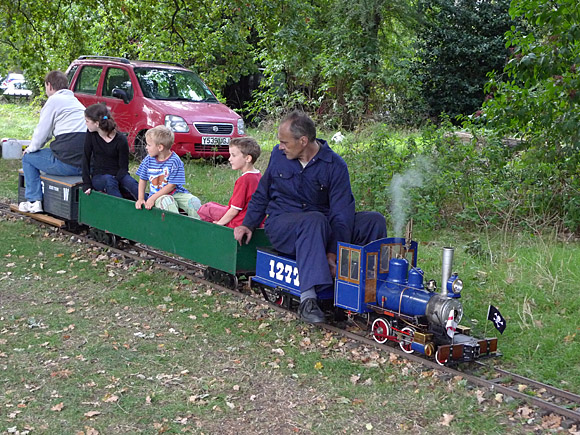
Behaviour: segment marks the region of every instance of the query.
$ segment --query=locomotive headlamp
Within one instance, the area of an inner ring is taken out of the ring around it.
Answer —
[[[452,290],[454,294],[458,294],[462,291],[463,287],[463,281],[460,279],[455,279],[452,284]]]
[[[463,288],[463,280],[459,279],[457,273],[453,273],[449,278],[446,284],[445,288],[447,292],[447,297],[454,298],[459,298],[461,292]]]

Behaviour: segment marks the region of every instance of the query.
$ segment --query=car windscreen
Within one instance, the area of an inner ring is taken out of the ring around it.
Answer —
[[[158,100],[190,101],[199,102],[217,102],[217,100],[210,90],[201,80],[196,74],[190,71],[139,67],[134,69],[135,73],[145,97]]]

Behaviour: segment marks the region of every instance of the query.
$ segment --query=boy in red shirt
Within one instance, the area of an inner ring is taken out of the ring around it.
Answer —
[[[205,221],[232,228],[234,228],[242,224],[244,218],[247,210],[247,206],[252,196],[258,185],[261,175],[260,171],[254,168],[254,164],[258,158],[261,152],[260,148],[256,140],[250,137],[232,138],[229,147],[230,154],[229,161],[233,170],[239,170],[243,173],[235,182],[233,193],[227,206],[212,202],[202,205],[198,212],[201,219]]]

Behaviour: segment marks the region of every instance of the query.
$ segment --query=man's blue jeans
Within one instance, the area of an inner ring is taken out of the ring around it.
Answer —
[[[25,196],[26,200],[32,202],[43,199],[42,188],[40,178],[40,171],[53,175],[68,176],[80,176],[82,173],[82,168],[73,166],[62,162],[55,157],[49,148],[44,148],[36,152],[27,153],[23,156],[22,163],[25,180]]]

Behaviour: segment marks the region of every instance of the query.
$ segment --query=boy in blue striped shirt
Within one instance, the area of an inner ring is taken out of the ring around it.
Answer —
[[[139,178],[139,195],[135,207],[140,210],[144,204],[146,209],[155,207],[179,214],[179,208],[185,211],[189,217],[199,219],[197,211],[202,204],[199,199],[184,188],[185,180],[184,166],[180,158],[171,149],[174,142],[174,133],[165,126],[159,125],[147,131],[145,137],[148,156],[144,158],[136,173]],[[149,194],[147,198],[145,192],[147,184],[149,184]]]

